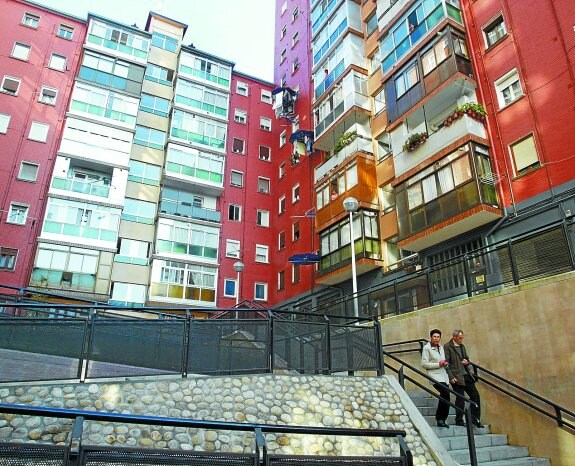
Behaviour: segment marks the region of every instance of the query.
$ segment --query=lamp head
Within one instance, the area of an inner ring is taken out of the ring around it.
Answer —
[[[244,267],[244,263],[243,263],[239,261],[237,263],[236,261],[233,265],[234,270],[239,273],[243,271]]]
[[[357,211],[359,207],[359,203],[357,199],[353,197],[347,197],[347,198],[343,200],[343,205],[344,209],[348,212],[355,212]]]

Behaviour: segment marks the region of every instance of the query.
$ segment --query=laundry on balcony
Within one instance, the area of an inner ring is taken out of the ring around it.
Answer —
[[[294,264],[305,265],[311,265],[320,262],[321,257],[317,254],[311,253],[300,253],[292,256],[288,259],[290,263]]]
[[[314,133],[313,131],[302,130],[298,130],[291,134],[289,138],[289,142],[293,144],[296,152],[300,153],[300,147],[297,147],[301,144],[305,145],[305,150],[308,154],[313,151]]]
[[[293,123],[296,121],[293,118],[295,103],[297,99],[298,92],[288,87],[280,87],[272,90],[273,103],[272,107],[274,110],[277,118],[284,118]]]

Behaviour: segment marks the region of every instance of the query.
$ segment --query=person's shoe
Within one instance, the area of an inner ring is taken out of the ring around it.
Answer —
[[[473,421],[473,425],[478,428],[482,428],[485,426],[479,421],[481,420],[475,419]]]
[[[450,426],[443,420],[438,420],[437,422],[437,426],[440,427],[444,428],[448,428]]]
[[[464,427],[466,426],[465,421],[461,420],[456,420],[456,421],[455,425],[458,426]]]

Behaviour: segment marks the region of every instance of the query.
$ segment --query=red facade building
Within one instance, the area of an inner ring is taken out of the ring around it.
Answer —
[[[1,22],[3,32],[0,41],[0,144],[2,151],[0,172],[0,284],[21,287],[26,286],[30,276],[36,243],[43,214],[48,186],[72,86],[77,71],[86,29],[85,21],[29,2],[11,0],[3,3]]]

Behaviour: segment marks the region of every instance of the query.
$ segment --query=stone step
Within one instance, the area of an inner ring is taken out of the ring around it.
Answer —
[[[432,426],[436,425],[435,414],[431,415],[425,415],[423,416],[430,426]],[[455,425],[455,416],[454,414],[450,414],[446,420],[447,424],[451,425]]]
[[[529,453],[527,447],[503,445],[504,446],[496,446],[480,448],[476,449],[478,462],[483,463],[491,461],[497,461],[528,457]],[[468,449],[449,450],[449,452],[454,460],[462,464],[466,463],[469,464],[469,453]]]
[[[481,448],[485,447],[507,445],[507,436],[499,434],[484,434],[482,435],[474,435],[474,437],[476,448]],[[467,436],[454,436],[450,437],[443,437],[440,439],[447,450],[451,450],[466,449],[468,446]]]
[[[452,424],[447,428],[441,428],[436,426],[434,421],[434,423],[430,425],[435,434],[441,439],[447,437],[467,436],[467,428],[465,427],[456,426]],[[473,427],[475,439],[479,436],[491,433],[488,425],[486,425],[480,429]]]
[[[481,466],[552,466],[549,460],[544,458],[530,457],[524,457],[522,458],[518,458],[499,460],[495,461],[481,462]],[[461,463],[460,462],[461,466],[469,466],[468,459],[467,462]]]

